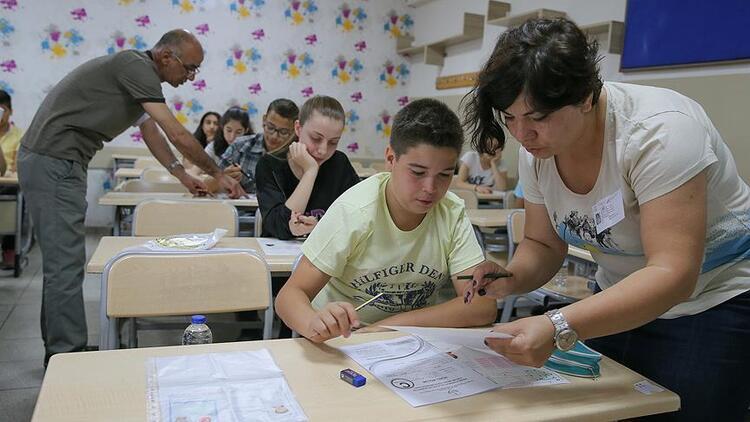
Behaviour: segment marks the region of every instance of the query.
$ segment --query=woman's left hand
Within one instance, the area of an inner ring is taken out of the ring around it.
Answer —
[[[541,367],[547,360],[555,349],[554,340],[554,326],[546,315],[522,318],[509,323],[495,325],[492,331],[505,333],[515,337],[506,339],[494,338],[486,338],[487,345],[493,350],[517,364],[535,367]]]

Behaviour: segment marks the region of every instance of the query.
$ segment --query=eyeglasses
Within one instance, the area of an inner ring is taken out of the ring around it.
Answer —
[[[192,76],[197,75],[200,71],[199,67],[194,65],[191,67],[186,66],[182,60],[177,55],[173,53],[173,57],[180,63],[186,72],[188,76]]]
[[[273,125],[269,123],[264,123],[263,126],[264,130],[270,135],[276,134],[278,136],[282,138],[288,138],[294,134],[292,130],[285,128],[278,128]]]

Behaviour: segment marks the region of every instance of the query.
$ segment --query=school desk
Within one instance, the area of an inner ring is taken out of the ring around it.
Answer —
[[[618,420],[678,410],[680,406],[679,396],[667,390],[646,395],[633,387],[645,377],[605,357],[601,363],[601,377],[597,379],[568,377],[570,384],[513,389],[499,389],[472,396],[417,408],[413,408],[374,377],[334,347],[341,345],[395,338],[403,334],[392,332],[353,335],[348,339],[338,338],[320,346],[302,338],[260,341],[57,354],[50,359],[31,421],[79,422],[108,420],[127,421],[145,421],[147,413],[146,362],[150,357],[248,350],[268,349],[276,363],[282,370],[291,390],[310,421],[354,420],[359,421],[423,421],[427,420],[496,421],[551,421]],[[339,380],[339,371],[351,368],[367,377],[367,384],[359,389]]]
[[[15,254],[14,259],[14,268],[13,273],[16,278],[20,276],[25,259],[32,245],[32,224],[25,201],[23,193],[20,188],[17,174],[8,172],[5,176],[0,177],[0,189],[3,191],[0,194],[0,209],[2,209],[2,215],[0,215],[0,235],[14,235],[15,239],[14,250]]]

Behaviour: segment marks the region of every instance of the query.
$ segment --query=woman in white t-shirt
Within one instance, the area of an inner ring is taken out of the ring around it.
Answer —
[[[493,189],[503,191],[507,189],[507,171],[502,160],[502,151],[498,148],[494,154],[480,154],[474,151],[468,151],[462,156],[457,179],[455,183],[456,188],[471,190],[481,193],[492,193]]]
[[[503,125],[522,145],[519,154],[519,174],[523,184],[526,214],[524,238],[507,267],[511,277],[485,281],[483,274],[505,270],[489,262],[477,270],[465,293],[469,302],[475,293],[498,297],[532,291],[546,283],[559,270],[570,243],[589,250],[599,266],[595,279],[602,292],[558,310],[500,325],[494,330],[514,335],[512,339],[486,339],[491,348],[520,364],[541,366],[556,347],[565,351],[578,339],[680,395],[681,411],[663,416],[680,420],[742,420],[750,402],[747,385],[750,373],[750,188],[739,176],[730,151],[699,103],[667,89],[617,83],[601,83],[596,42],[589,43],[583,32],[567,19],[529,21],[502,34],[469,99],[467,122],[473,130],[473,145],[481,153],[504,147]]]

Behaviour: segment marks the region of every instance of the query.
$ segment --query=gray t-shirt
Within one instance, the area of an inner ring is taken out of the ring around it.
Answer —
[[[96,152],[103,148],[103,142],[108,142],[132,125],[144,114],[143,102],[165,102],[156,66],[148,52],[128,50],[116,54],[93,59],[79,66],[60,81],[49,93],[37,111],[28,130],[20,143],[35,153],[78,162],[86,166]]]

